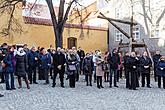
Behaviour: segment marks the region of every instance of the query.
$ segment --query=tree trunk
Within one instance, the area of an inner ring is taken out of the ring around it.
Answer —
[[[55,39],[56,48],[59,47],[61,47],[62,49],[63,45],[63,30],[61,28],[57,28],[57,29],[53,26],[55,32],[55,36],[56,40]]]
[[[56,14],[54,9],[52,0],[46,0],[50,13],[53,26],[55,38],[55,44],[56,48],[59,47],[61,47],[62,49],[63,45],[63,36],[64,26],[68,17],[69,12],[74,1],[75,2],[77,0],[72,0],[69,4],[66,10],[66,12],[64,15],[64,6],[65,0],[60,0],[59,12],[58,16],[59,18],[57,22]]]

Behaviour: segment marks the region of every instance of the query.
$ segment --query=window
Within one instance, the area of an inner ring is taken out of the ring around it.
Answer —
[[[160,30],[159,25],[153,25],[151,28],[151,37],[149,38],[159,38],[160,36]]]
[[[119,40],[120,42],[122,38],[123,40],[123,35],[120,31],[116,30],[115,31],[116,39],[117,43]]]
[[[77,38],[71,37],[69,37],[68,40],[68,49],[72,49],[70,48],[75,47],[77,48]]]
[[[138,25],[139,26],[135,26],[133,29],[133,38],[136,40],[140,39],[140,26]]]

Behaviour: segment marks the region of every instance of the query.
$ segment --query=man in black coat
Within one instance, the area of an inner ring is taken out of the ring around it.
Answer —
[[[130,72],[129,68],[128,64],[129,66],[128,61],[129,57],[130,57],[128,52],[126,52],[124,58],[123,56],[124,64],[124,69],[126,81],[126,88],[129,88],[130,86],[129,80],[129,76]]]
[[[161,51],[157,50],[155,55],[153,56],[154,68],[154,77],[155,81],[157,81],[157,77],[156,70],[158,62],[160,58],[161,57],[160,52]]]
[[[36,53],[36,48],[34,47],[32,47],[30,51],[29,52],[28,54],[27,52],[28,66],[28,78],[30,82],[31,85],[33,81],[34,84],[38,84],[36,81],[36,70],[38,63],[38,58],[39,56],[37,52]]]
[[[64,78],[65,66],[64,66],[66,62],[65,56],[62,52],[61,54],[61,48],[59,47],[58,46],[57,51],[53,56],[53,60],[54,70],[53,83],[52,87],[55,87],[56,83],[56,77],[58,73],[59,73],[61,85],[61,87],[64,87]]]
[[[81,75],[82,67],[82,63],[85,56],[85,52],[80,48],[82,47],[79,47],[77,53],[79,55],[80,59],[80,71],[81,69],[80,73]]]
[[[110,86],[109,86],[111,89],[112,85],[112,74],[114,74],[114,87],[118,87],[117,84],[117,72],[118,66],[120,63],[120,59],[118,54],[117,49],[113,49],[112,54],[113,55],[109,54],[108,59],[108,61],[110,65]]]
[[[137,90],[136,88],[137,86],[137,76],[138,78],[137,73],[137,68],[139,63],[139,59],[136,57],[136,53],[135,52],[131,52],[131,55],[128,59],[128,65],[131,75],[129,76],[131,80],[130,81],[130,88],[128,89]]]
[[[150,88],[151,88],[150,83],[150,67],[152,66],[152,62],[150,58],[147,56],[147,52],[144,52],[142,58],[141,56],[140,60],[141,74],[142,72],[141,77],[142,75],[141,79],[142,77],[142,87],[146,86],[145,85],[145,78],[147,78],[147,87]]]

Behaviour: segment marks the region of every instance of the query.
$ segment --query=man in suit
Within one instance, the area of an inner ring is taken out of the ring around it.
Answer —
[[[57,51],[53,56],[53,60],[54,70],[53,83],[52,87],[55,87],[56,83],[56,77],[58,73],[59,73],[61,85],[61,87],[64,87],[64,76],[65,68],[64,64],[66,63],[65,55],[61,52],[61,48],[59,47],[58,46]]]
[[[154,68],[154,78],[156,83],[157,81],[157,73],[156,75],[157,70],[156,72],[157,65],[161,56],[161,55],[159,50],[157,50],[155,55],[153,56]]]
[[[150,85],[150,67],[152,66],[152,62],[150,58],[147,56],[147,52],[144,52],[142,57],[140,59],[140,64],[142,75],[141,73],[142,77],[142,87],[146,86],[145,85],[145,78],[147,78],[147,87],[150,88],[151,88]]]
[[[77,53],[79,55],[80,59],[80,75],[81,73],[82,69],[81,66],[82,68],[82,63],[85,56],[85,52],[80,48],[82,47],[79,47]]]

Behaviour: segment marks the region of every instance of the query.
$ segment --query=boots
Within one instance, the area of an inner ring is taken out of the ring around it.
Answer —
[[[103,88],[104,88],[102,85],[102,78],[100,78],[100,87]]]
[[[27,86],[27,89],[30,89],[29,82],[27,78],[26,77],[25,82]]]
[[[18,78],[18,82],[19,86],[18,89],[21,89],[22,87],[22,83],[21,78]]]

